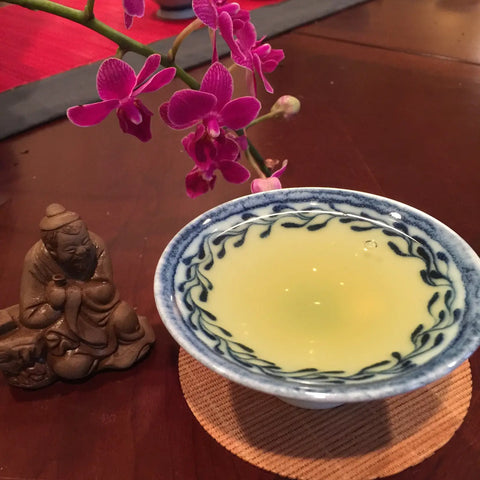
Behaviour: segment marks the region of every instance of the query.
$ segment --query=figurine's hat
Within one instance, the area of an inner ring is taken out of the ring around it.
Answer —
[[[63,206],[59,204],[53,203],[46,208],[45,217],[41,220],[40,225],[40,229],[43,231],[47,231],[54,230],[70,223],[81,218],[78,214],[74,212],[68,211]]]

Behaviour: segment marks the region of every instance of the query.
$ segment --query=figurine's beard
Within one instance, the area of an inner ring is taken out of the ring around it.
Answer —
[[[92,277],[95,271],[97,265],[97,261],[95,253],[95,248],[90,248],[82,255],[77,255],[73,257],[70,261],[61,263],[61,266],[64,271],[68,277],[78,280],[86,280]]]

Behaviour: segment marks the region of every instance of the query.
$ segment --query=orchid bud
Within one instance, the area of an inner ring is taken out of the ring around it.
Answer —
[[[301,105],[299,100],[297,98],[290,95],[284,95],[279,98],[271,108],[271,113],[279,115],[283,115],[284,118],[288,118],[298,113]]]

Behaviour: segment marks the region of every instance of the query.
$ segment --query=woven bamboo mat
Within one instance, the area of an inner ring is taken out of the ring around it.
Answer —
[[[283,476],[304,480],[327,478],[331,480],[366,480],[393,475],[423,461],[448,442],[462,423],[470,403],[472,388],[470,367],[468,361],[446,377],[428,386],[410,393],[379,401],[347,405],[328,410],[309,410],[293,407],[271,396],[245,388],[215,374],[181,350],[179,358],[180,381],[186,401],[198,421],[212,437],[234,454],[256,466]]]

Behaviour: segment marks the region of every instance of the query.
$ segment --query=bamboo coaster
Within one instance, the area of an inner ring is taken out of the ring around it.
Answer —
[[[273,397],[235,384],[209,370],[181,349],[179,357],[179,370],[181,386],[188,405],[199,422],[212,437],[234,454],[254,465],[280,475],[302,480],[325,478],[332,480],[368,480],[392,475],[423,461],[448,442],[462,423],[469,407],[472,390],[470,366],[468,361],[446,377],[428,386],[410,393],[383,400],[342,406],[328,410],[309,410],[293,407]]]

